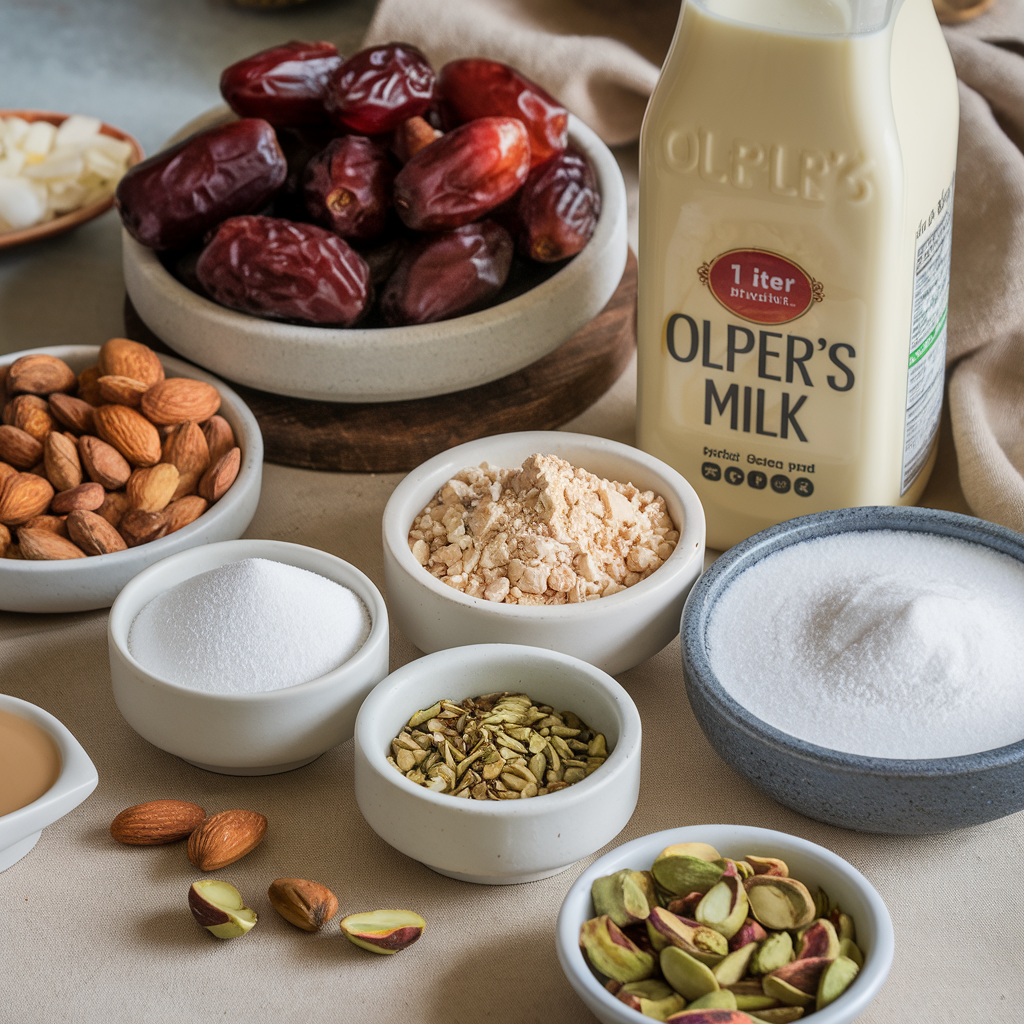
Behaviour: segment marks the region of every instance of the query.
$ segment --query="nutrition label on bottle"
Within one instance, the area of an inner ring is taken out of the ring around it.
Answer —
[[[952,231],[952,209],[953,187],[951,183],[927,218],[919,225],[917,232],[902,477],[901,494],[907,491],[928,459],[939,425],[943,394]]]

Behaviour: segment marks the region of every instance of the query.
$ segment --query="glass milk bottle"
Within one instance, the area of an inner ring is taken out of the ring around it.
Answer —
[[[708,545],[723,549],[770,525],[817,510],[871,504],[913,504],[931,473],[942,401],[958,107],[957,79],[930,0],[685,0],[672,45],[645,117],[641,138],[638,445],[681,471],[698,491],[707,512]]]

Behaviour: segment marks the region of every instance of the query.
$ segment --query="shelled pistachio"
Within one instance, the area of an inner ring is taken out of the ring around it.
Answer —
[[[571,711],[556,712],[549,705],[537,705],[525,694],[498,692],[456,702],[444,699],[414,714],[398,736],[392,740],[388,761],[411,781],[433,791],[463,798],[499,800],[526,798],[555,792],[589,777],[608,757],[606,736],[591,729]]]

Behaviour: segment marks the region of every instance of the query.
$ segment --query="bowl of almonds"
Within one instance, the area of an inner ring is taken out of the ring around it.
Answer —
[[[127,581],[155,561],[194,545],[240,537],[254,514],[260,491],[263,449],[258,423],[238,396],[215,378],[177,359],[161,356],[139,343],[116,337],[102,346],[60,346],[10,354],[0,368],[2,422],[0,433],[0,610],[20,612],[71,612],[108,607]]]

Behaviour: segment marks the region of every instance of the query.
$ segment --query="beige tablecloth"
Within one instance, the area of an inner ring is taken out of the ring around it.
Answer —
[[[305,1024],[309,1021],[438,1024],[576,1024],[594,1020],[566,983],[556,962],[552,928],[563,895],[584,865],[528,886],[482,887],[443,878],[389,848],[368,829],[353,802],[351,743],[294,772],[264,778],[237,778],[206,773],[148,745],[123,722],[110,696],[104,612],[59,616],[0,615],[0,690],[39,704],[59,717],[83,743],[99,769],[100,787],[82,806],[49,828],[29,857],[0,875],[0,1024],[205,1024],[209,1022]],[[942,837],[909,838],[862,835],[817,824],[771,802],[725,766],[703,738],[684,697],[678,642],[620,678],[638,704],[644,722],[643,775],[639,806],[617,843],[652,831],[685,824],[732,822],[782,829],[825,845],[849,860],[879,888],[896,928],[896,955],[889,982],[861,1020],[868,1024],[1012,1024],[1024,1016],[1024,941],[1015,872],[1024,848],[1024,814]],[[267,839],[253,854],[224,871],[262,916],[254,933],[226,944],[199,930],[186,907],[187,888],[196,875],[180,846],[129,849],[111,841],[109,820],[125,806],[162,796],[194,800],[211,812],[239,806],[261,810],[271,821]],[[398,475],[331,475],[267,465],[260,507],[246,535],[314,545],[355,563],[383,587],[380,517]],[[274,914],[265,896],[268,881],[285,874],[322,880],[338,894],[343,913],[388,906],[415,908],[429,923],[422,941],[396,958],[375,957],[349,945],[334,926],[315,936],[299,933]],[[632,441],[635,375],[632,368],[603,400],[569,428]],[[937,469],[924,503],[964,511],[947,419]],[[391,652],[392,669],[418,656],[410,644],[395,632]]]

